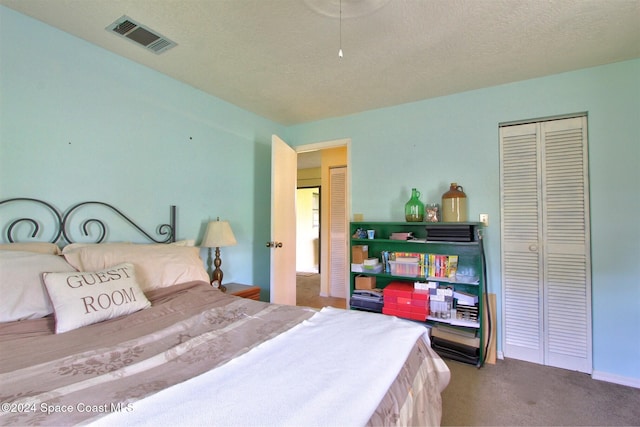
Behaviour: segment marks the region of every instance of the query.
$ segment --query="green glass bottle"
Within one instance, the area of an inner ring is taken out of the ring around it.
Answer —
[[[410,200],[405,204],[405,218],[407,222],[419,222],[423,221],[424,217],[424,205],[419,199],[421,195],[419,191],[413,187]]]

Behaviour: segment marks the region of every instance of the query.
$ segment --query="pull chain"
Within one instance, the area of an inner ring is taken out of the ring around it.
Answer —
[[[341,4],[342,6],[342,0],[340,0],[339,7],[340,7],[339,14],[339,48],[338,55],[341,60],[343,58],[342,43],[342,9]]]

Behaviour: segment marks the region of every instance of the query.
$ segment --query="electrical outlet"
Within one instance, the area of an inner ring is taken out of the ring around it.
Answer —
[[[480,214],[479,217],[479,221],[484,224],[485,227],[489,226],[489,218],[488,214]]]

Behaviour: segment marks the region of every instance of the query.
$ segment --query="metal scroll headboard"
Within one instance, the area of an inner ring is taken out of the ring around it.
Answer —
[[[5,225],[4,216],[0,216],[2,220],[2,232],[3,240],[12,243],[18,241],[17,234],[25,225],[31,228],[30,238],[38,239],[41,233],[41,229],[47,226],[52,230],[46,234],[51,236],[46,240],[52,243],[75,243],[79,240],[74,239],[70,228],[72,220],[80,216],[79,211],[90,206],[96,206],[113,214],[120,218],[131,227],[151,241],[157,243],[170,243],[176,241],[176,205],[170,205],[170,222],[166,224],[161,224],[156,228],[155,236],[149,233],[117,208],[107,203],[96,201],[89,201],[78,203],[64,211],[60,210],[51,204],[42,200],[31,198],[11,198],[0,201],[0,208],[12,204],[26,203],[44,210],[39,216],[35,218],[31,214],[8,220]],[[109,228],[105,220],[94,217],[93,210],[88,217],[80,220],[80,231],[85,237],[89,237],[95,226],[99,230],[97,238],[93,239],[93,243],[102,243],[107,235]]]

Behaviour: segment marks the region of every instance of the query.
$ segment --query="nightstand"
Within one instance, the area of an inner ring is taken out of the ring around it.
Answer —
[[[260,301],[260,287],[251,285],[247,285],[235,283],[227,283],[223,285],[226,287],[226,293],[229,294],[245,298],[256,300]]]

